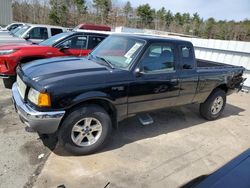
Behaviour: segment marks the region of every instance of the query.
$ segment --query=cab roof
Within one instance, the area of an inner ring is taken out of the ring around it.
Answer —
[[[162,36],[146,34],[134,33],[135,34],[127,33],[113,33],[114,36],[123,36],[139,39],[144,40],[148,42],[168,42],[182,44],[192,44],[191,42],[184,40],[178,39]]]
[[[42,24],[31,24],[27,23],[23,25],[25,26],[38,27],[44,27],[51,28],[55,28],[66,29],[66,28],[59,26],[48,25]]]
[[[80,33],[81,34],[93,35],[100,36],[107,36],[111,34],[107,32],[104,32],[106,33],[100,32],[93,31],[95,32],[87,30],[86,31],[84,30],[78,30],[74,31],[69,31],[64,33],[68,33],[70,35],[76,35]]]

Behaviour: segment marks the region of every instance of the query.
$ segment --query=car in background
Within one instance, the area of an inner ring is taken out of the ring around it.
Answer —
[[[16,28],[10,31],[0,32],[0,37],[5,37],[3,36],[7,37],[11,37],[12,36],[24,26],[22,25],[20,26],[19,26]]]
[[[209,175],[204,175],[200,176],[181,186],[180,188],[249,188],[250,186],[250,149],[249,149],[244,152],[211,174]]]
[[[12,23],[7,26],[3,28],[1,26],[0,31],[1,32],[6,32],[11,31],[15,29],[20,26],[24,25],[24,23]]]
[[[66,31],[66,28],[61,27],[57,26],[44,25],[32,24],[25,24],[21,29],[16,32],[15,32],[13,36],[7,36],[9,37],[4,36],[0,36],[0,44],[17,43],[28,43],[26,42],[33,43],[38,43],[43,41],[55,35]]]
[[[38,44],[24,44],[8,45],[4,45],[0,46],[0,75],[3,79],[4,84],[6,88],[11,88],[16,79],[16,68],[20,63],[23,64],[34,60],[54,57],[65,56],[87,56],[92,49],[93,49],[104,39],[108,36],[108,33],[105,34],[92,31],[86,32],[67,32],[56,35]]]
[[[93,24],[87,23],[82,23],[84,24],[79,24],[78,26],[73,29],[76,30],[89,30],[104,31],[111,31],[111,27],[110,26],[100,25]]]

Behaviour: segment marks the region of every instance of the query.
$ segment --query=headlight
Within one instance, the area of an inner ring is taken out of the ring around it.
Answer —
[[[50,95],[46,93],[39,93],[41,92],[34,90],[36,89],[31,88],[29,91],[28,96],[28,98],[31,102],[40,107],[50,107],[51,105]]]
[[[6,55],[11,54],[17,51],[18,50],[0,50],[0,55]]]

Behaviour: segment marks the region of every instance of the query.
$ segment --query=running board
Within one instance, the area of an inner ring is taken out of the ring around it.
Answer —
[[[138,118],[141,124],[145,126],[148,125],[155,123],[154,122],[153,118],[148,114],[141,114],[137,116],[139,117]]]

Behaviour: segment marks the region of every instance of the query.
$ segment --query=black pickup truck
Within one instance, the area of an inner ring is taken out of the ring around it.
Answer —
[[[220,116],[226,104],[226,96],[235,90],[240,89],[244,80],[242,76],[245,68],[195,59],[194,49],[192,43],[186,41],[148,36],[114,34],[107,38],[86,58],[80,58],[70,57],[39,60],[20,66],[17,71],[17,80],[12,89],[14,104],[22,121],[32,129],[41,134],[56,134],[59,142],[69,151],[75,154],[89,154],[94,152],[102,146],[110,136],[111,130],[117,127],[118,122],[130,116],[164,108],[193,103],[200,103],[200,115],[208,120],[214,120]]]

